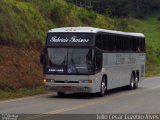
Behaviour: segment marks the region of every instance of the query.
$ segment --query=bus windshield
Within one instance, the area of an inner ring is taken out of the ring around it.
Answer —
[[[45,58],[46,63],[44,67],[45,67],[45,73],[60,74],[92,74],[93,69],[92,60],[92,49],[88,48],[55,48],[47,48],[46,55],[46,60]]]

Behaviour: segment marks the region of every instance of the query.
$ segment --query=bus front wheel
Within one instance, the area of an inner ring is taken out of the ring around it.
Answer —
[[[101,82],[101,86],[100,91],[98,94],[99,97],[103,97],[105,95],[107,87],[105,80],[105,77],[103,77]]]

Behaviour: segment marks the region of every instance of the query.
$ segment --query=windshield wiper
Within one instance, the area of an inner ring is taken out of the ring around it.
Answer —
[[[77,74],[79,74],[78,69],[77,70],[76,65],[73,58],[71,58],[71,61],[75,69]]]
[[[64,59],[60,65],[63,66],[65,65],[66,61],[66,57],[65,55]]]

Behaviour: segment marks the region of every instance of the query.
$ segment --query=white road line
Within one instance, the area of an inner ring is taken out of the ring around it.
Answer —
[[[38,95],[30,96],[19,98],[12,99],[1,101],[0,100],[0,104],[11,102],[17,101],[30,99],[33,98],[42,97],[48,95],[52,95],[54,93],[48,93],[46,94],[42,94]]]

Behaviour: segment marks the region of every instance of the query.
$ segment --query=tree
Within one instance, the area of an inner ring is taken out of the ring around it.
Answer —
[[[140,18],[142,18],[149,14],[150,14],[155,11],[160,10],[160,0],[67,0],[67,1],[77,5],[81,7],[83,7],[85,6],[87,1],[90,1],[92,4],[93,10],[101,14],[113,17],[125,17],[132,16]]]

